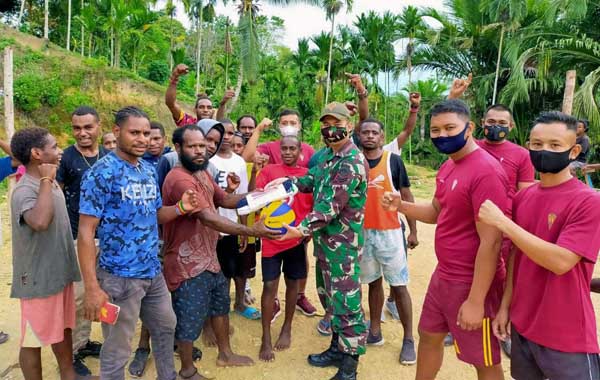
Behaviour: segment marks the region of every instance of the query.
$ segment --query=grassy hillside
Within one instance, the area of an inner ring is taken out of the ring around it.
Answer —
[[[47,44],[41,39],[19,32],[0,24],[0,52],[7,46],[14,47],[14,77],[16,130],[27,126],[38,126],[47,128],[55,134],[63,146],[70,144],[70,114],[77,106],[85,104],[93,106],[99,111],[103,130],[110,130],[112,126],[112,112],[126,105],[136,105],[148,112],[152,119],[159,121],[169,129],[175,128],[167,107],[164,104],[165,87],[140,77],[127,70],[118,70],[107,67],[105,62],[96,59],[82,58],[79,54],[68,51],[52,44]],[[191,104],[194,99],[182,96],[185,108],[189,108],[185,103]],[[4,124],[4,110],[3,105],[0,109],[0,123]],[[6,136],[3,127],[0,136]],[[4,81],[0,73],[0,84]]]

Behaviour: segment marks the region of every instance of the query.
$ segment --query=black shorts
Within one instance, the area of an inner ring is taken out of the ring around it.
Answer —
[[[256,271],[256,256],[254,244],[249,244],[245,251],[242,253],[239,252],[238,240],[238,236],[232,235],[228,235],[222,237],[217,244],[217,255],[220,266],[225,277],[229,279],[236,277],[251,278],[255,277]]]
[[[282,272],[282,270],[286,278],[293,280],[307,279],[306,253],[304,243],[300,243],[299,245],[282,252],[278,253],[271,257],[262,257],[261,261],[262,269],[263,282],[272,281],[278,279]]]
[[[546,379],[557,380],[600,380],[600,359],[598,354],[572,353],[557,351],[537,344],[520,335],[513,327],[511,334],[511,376],[516,380],[542,380]]]

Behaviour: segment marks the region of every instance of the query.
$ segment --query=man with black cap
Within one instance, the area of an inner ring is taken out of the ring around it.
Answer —
[[[333,316],[332,321],[333,331],[331,345],[327,350],[320,354],[309,355],[308,360],[311,365],[320,367],[336,366],[340,369],[332,379],[345,380],[355,380],[359,356],[366,352],[366,327],[361,301],[361,289],[359,275],[359,262],[364,241],[363,225],[367,186],[367,171],[364,157],[357,147],[351,141],[350,134],[353,129],[348,108],[342,103],[335,102],[326,106],[321,116],[321,133],[328,146],[323,158],[307,175],[296,180],[299,191],[313,193],[314,203],[313,209],[297,227],[285,226],[289,230],[281,239],[290,239],[310,236],[314,238],[317,263],[322,270],[328,307]]]

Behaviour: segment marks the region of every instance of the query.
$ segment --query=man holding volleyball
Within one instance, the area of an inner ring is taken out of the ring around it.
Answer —
[[[333,379],[355,380],[359,356],[366,352],[366,328],[361,301],[361,291],[359,275],[359,262],[364,241],[363,228],[365,203],[367,190],[367,177],[364,157],[350,139],[350,134],[353,128],[350,120],[350,113],[344,104],[335,102],[326,106],[321,116],[321,132],[329,147],[326,151],[322,160],[305,175],[295,181],[300,191],[313,194],[314,202],[313,211],[296,227],[287,227],[288,231],[281,239],[295,239],[313,236],[318,263],[322,270],[324,279],[326,296],[332,317],[333,334],[330,347],[324,353],[309,355],[308,360],[311,365],[322,367],[336,365],[339,369]]]
[[[271,342],[270,325],[274,321],[273,314],[274,302],[278,302],[276,298],[280,276],[283,270],[286,287],[286,294],[285,319],[278,339],[274,347],[278,351],[288,349],[291,343],[291,329],[299,288],[299,281],[307,278],[306,251],[305,247],[306,239],[301,237],[291,240],[282,241],[274,240],[263,240],[262,257],[261,263],[263,280],[263,290],[261,300],[263,336],[258,359],[265,361],[274,361],[273,347]],[[309,172],[307,168],[299,166],[298,162],[301,152],[301,141],[295,136],[284,136],[280,142],[282,164],[270,164],[263,168],[257,177],[256,184],[257,188],[263,188],[271,181],[284,177],[300,177]],[[298,193],[288,202],[292,208],[288,210],[295,218],[295,225],[303,220],[312,209],[313,201],[312,195],[307,193]]]

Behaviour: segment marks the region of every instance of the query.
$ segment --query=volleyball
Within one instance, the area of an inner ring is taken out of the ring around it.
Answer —
[[[275,201],[268,204],[261,212],[260,217],[264,219],[265,226],[270,229],[281,232],[281,234],[285,234],[288,231],[282,226],[285,224],[292,226],[295,224],[296,217],[294,211],[288,204],[281,201]]]

